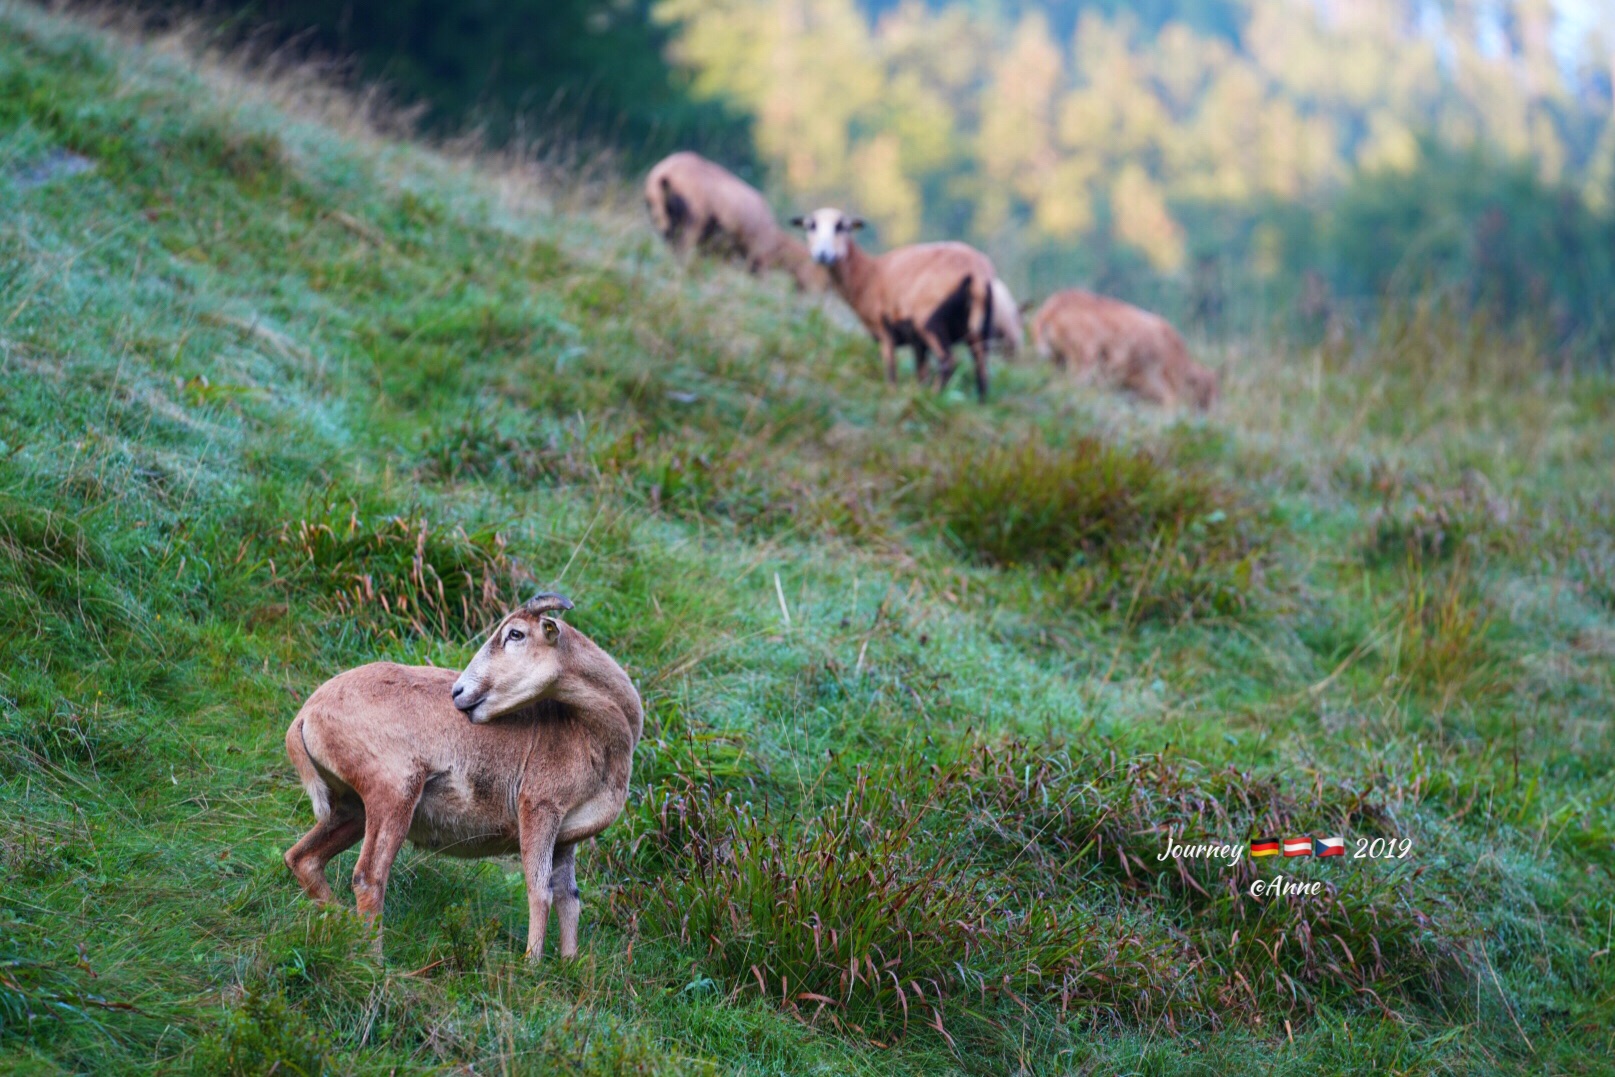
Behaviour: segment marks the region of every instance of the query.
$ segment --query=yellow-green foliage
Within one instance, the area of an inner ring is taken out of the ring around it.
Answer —
[[[1572,94],[1573,76],[1551,49],[1556,32],[1571,41],[1585,22],[1557,23],[1550,3],[1513,4],[1505,43],[1487,40],[1489,22],[1471,13],[1430,21],[1409,0],[1352,0],[1350,13],[1288,0],[1100,5],[949,3],[901,5],[873,19],[857,0],[658,0],[657,14],[675,29],[675,56],[692,69],[697,92],[736,103],[753,116],[758,147],[788,198],[846,199],[877,223],[890,243],[912,242],[943,221],[967,220],[979,240],[1016,232],[1022,247],[1053,243],[1089,247],[1101,235],[1134,250],[1157,271],[1177,273],[1191,262],[1191,225],[1232,214],[1262,221],[1248,252],[1258,281],[1286,267],[1278,214],[1262,217],[1259,207],[1332,198],[1354,173],[1385,177],[1391,190],[1430,154],[1429,132],[1441,143],[1475,139],[1507,158],[1540,160],[1542,174],[1583,184],[1593,206],[1608,209],[1612,118],[1607,91]],[[1402,221],[1395,256],[1416,238]],[[1347,235],[1337,249],[1349,257],[1357,251]],[[1449,235],[1423,234],[1427,242],[1450,244]]]

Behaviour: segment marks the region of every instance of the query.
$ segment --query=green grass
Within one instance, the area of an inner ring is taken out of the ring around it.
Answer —
[[[307,81],[254,82],[172,44],[132,41],[7,3],[0,22],[0,1062],[8,1072],[1482,1073],[1602,1071],[1615,1048],[1615,493],[1615,388],[1606,372],[1571,371],[1414,302],[1350,354],[1265,343],[1210,351],[1227,399],[1211,418],[1164,418],[1027,365],[1000,369],[991,404],[882,384],[871,346],[834,307],[716,266],[677,273],[624,193],[387,140]],[[502,608],[546,585],[578,601],[570,618],[624,661],[649,712],[626,817],[579,857],[586,916],[581,960],[525,968],[523,885],[514,864],[403,854],[390,889],[384,961],[349,912],[312,910],[279,859],[312,818],[281,748],[285,726],[308,691],[343,667],[378,658],[458,666]],[[1167,839],[1228,842],[1290,830],[1413,839],[1410,859],[1238,867],[1156,860]],[[1326,885],[1308,899],[1252,899],[1248,882],[1278,872]],[[34,187],[18,181],[64,150],[95,166]]]

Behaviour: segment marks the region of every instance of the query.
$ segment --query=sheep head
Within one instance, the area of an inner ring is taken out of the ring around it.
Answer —
[[[1194,405],[1202,411],[1208,411],[1220,401],[1220,378],[1217,372],[1196,364],[1189,372],[1187,379]]]
[[[864,227],[863,218],[851,216],[832,208],[821,208],[809,214],[792,218],[793,226],[806,230],[809,250],[812,260],[821,265],[830,266],[847,256],[851,239],[851,233]]]
[[[567,648],[566,628],[554,614],[573,608],[573,603],[562,595],[546,591],[507,615],[484,643],[455,682],[452,691],[453,703],[474,724],[481,724],[546,698],[564,671]]]

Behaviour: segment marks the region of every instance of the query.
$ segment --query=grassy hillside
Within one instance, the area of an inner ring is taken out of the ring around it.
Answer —
[[[1028,367],[998,369],[991,405],[880,384],[874,349],[825,304],[717,268],[679,275],[634,213],[601,194],[381,139],[305,85],[255,86],[183,56],[4,3],[0,24],[0,1067],[15,1073],[780,1072],[870,1073],[1600,1072],[1615,1049],[1615,675],[1615,386],[1605,373],[1545,372],[1529,350],[1414,304],[1350,351],[1233,350],[1207,357],[1225,371],[1226,404],[1210,419],[1171,421]],[[525,968],[523,883],[511,862],[468,863],[405,851],[389,891],[386,960],[375,961],[350,914],[311,910],[279,858],[312,819],[280,744],[299,701],[337,669],[378,657],[458,666],[499,611],[542,584],[577,600],[571,619],[625,662],[649,708],[627,816],[581,855],[583,957]],[[1410,840],[1408,858],[1237,866],[1156,859],[1166,844],[1298,831]],[[1312,898],[1251,898],[1248,883],[1280,873],[1326,884]]]

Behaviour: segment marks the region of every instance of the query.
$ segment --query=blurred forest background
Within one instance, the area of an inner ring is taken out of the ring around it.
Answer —
[[[206,13],[225,36],[348,60],[355,79],[383,81],[403,101],[420,102],[428,130],[608,152],[628,175],[675,147],[698,148],[768,189],[782,209],[832,203],[854,207],[875,223],[879,244],[952,236],[981,243],[1027,299],[1076,282],[1160,308],[1212,335],[1276,328],[1323,340],[1377,319],[1387,298],[1417,297],[1525,334],[1556,356],[1609,363],[1615,335],[1606,297],[1615,293],[1615,4],[1593,0],[533,0],[166,0],[169,13]]]

